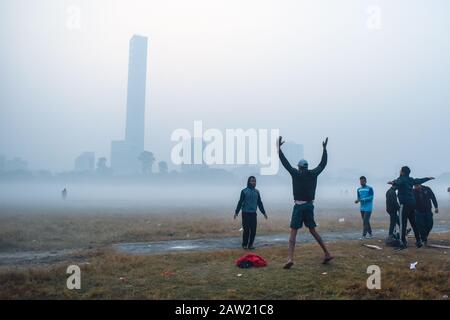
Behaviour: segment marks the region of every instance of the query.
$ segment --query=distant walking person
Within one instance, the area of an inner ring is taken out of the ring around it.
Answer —
[[[436,197],[431,188],[419,184],[414,186],[414,194],[416,202],[416,222],[417,226],[422,242],[427,245],[428,236],[432,229],[433,225],[433,218],[432,205],[434,206],[436,214],[439,213],[438,204]]]
[[[413,185],[422,184],[433,179],[432,177],[427,178],[415,179],[410,176],[411,171],[409,167],[405,166],[400,169],[400,175],[395,181],[387,182],[397,188],[398,192],[398,197],[400,204],[399,216],[400,226],[401,245],[398,249],[407,249],[407,244],[406,235],[407,221],[409,220],[416,239],[416,247],[420,248],[423,245],[421,241],[419,232],[416,225],[415,218],[415,212],[416,202],[413,190]]]
[[[64,188],[61,193],[61,196],[63,200],[66,200],[67,196],[67,190],[68,189]]]
[[[333,259],[326,247],[322,239],[315,229],[316,225],[314,218],[314,202],[317,183],[317,179],[320,174],[325,168],[327,164],[327,149],[328,137],[323,143],[323,152],[320,164],[314,169],[308,171],[308,162],[305,160],[300,160],[298,164],[298,169],[292,167],[281,150],[283,144],[282,137],[279,137],[278,146],[279,157],[283,166],[291,174],[294,199],[294,206],[290,225],[291,231],[289,242],[288,260],[283,269],[290,269],[294,263],[294,251],[298,229],[302,228],[303,224],[308,228],[310,232],[319,244],[326,255],[322,263],[326,264]]]
[[[365,176],[360,176],[360,183],[361,187],[357,189],[357,200],[354,202],[360,204],[360,208],[361,216],[363,223],[363,231],[361,240],[364,239],[368,239],[372,238],[372,231],[370,223],[370,219],[373,209],[373,205],[374,193],[373,188],[367,185],[367,180]]]
[[[257,225],[257,207],[267,220],[267,217],[261,198],[259,191],[256,188],[256,178],[253,176],[249,176],[247,183],[247,187],[241,191],[240,198],[235,211],[234,219],[236,219],[241,209],[242,209],[242,217],[243,237],[242,246],[244,249],[248,249],[253,250],[255,246],[253,246],[256,233]]]
[[[386,210],[390,217],[390,223],[389,228],[388,237],[387,241],[393,242],[391,241],[398,240],[396,237],[395,233],[396,225],[400,226],[400,224],[398,214],[400,207],[397,196],[396,189],[393,185],[387,190],[386,195]]]

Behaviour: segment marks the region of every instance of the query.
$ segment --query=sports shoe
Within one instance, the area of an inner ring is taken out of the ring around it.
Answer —
[[[399,251],[407,249],[407,246],[403,244],[401,245],[393,250],[398,251]]]

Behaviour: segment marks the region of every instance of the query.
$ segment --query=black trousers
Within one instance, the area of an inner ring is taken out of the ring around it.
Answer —
[[[414,205],[402,204],[400,210],[399,214],[401,241],[403,245],[407,245],[406,237],[407,221],[409,220],[410,223],[412,228],[417,242],[421,241],[420,240],[420,235],[416,224],[415,217],[415,207]]]
[[[395,226],[398,225],[400,226],[399,218],[398,213],[397,211],[388,211],[388,213],[390,217],[389,235],[390,236],[392,236],[394,234]]]
[[[432,229],[433,225],[433,213],[431,212],[420,212],[416,211],[416,219],[417,225],[420,235],[422,241],[427,241],[428,237],[429,234]]]
[[[257,213],[255,212],[243,212],[242,215],[243,238],[242,245],[244,247],[249,247],[253,246],[254,241],[256,233],[257,225]]]

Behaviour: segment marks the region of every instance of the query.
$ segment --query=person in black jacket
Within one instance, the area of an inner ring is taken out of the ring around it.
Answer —
[[[393,239],[394,237],[394,232],[396,225],[400,225],[399,221],[398,212],[400,208],[397,197],[396,188],[393,186],[391,186],[386,193],[386,210],[390,217],[390,223],[388,236],[390,237],[387,239]]]
[[[293,259],[297,233],[300,228],[305,225],[324,251],[325,257],[322,263],[326,264],[333,259],[326,247],[322,239],[315,229],[316,225],[314,218],[314,202],[317,183],[317,179],[320,174],[325,168],[327,164],[327,149],[328,137],[323,143],[323,152],[320,164],[314,169],[308,171],[308,162],[305,160],[300,160],[298,164],[298,169],[292,167],[281,150],[283,143],[281,135],[278,141],[278,150],[280,160],[284,168],[291,174],[294,199],[294,206],[290,225],[291,231],[289,242],[288,260],[283,269],[290,269],[294,263]]]
[[[415,209],[416,203],[413,191],[413,185],[421,184],[433,179],[433,177],[417,179],[410,177],[411,171],[409,167],[405,166],[401,168],[400,177],[395,180],[388,183],[397,188],[398,192],[398,197],[400,204],[400,210],[399,215],[401,240],[402,244],[398,249],[406,249],[407,247],[406,235],[407,221],[409,220],[416,239],[416,247],[420,248],[423,245],[420,238],[420,235],[416,226],[415,219]]]
[[[261,199],[260,192],[256,188],[256,179],[254,176],[250,176],[247,181],[247,187],[241,191],[240,198],[237,205],[235,212],[234,219],[236,219],[241,209],[242,209],[242,216],[243,238],[242,247],[245,249],[253,250],[254,246],[253,245],[256,233],[257,225],[257,207],[259,209],[266,219],[268,218]]]
[[[433,222],[432,203],[434,207],[436,215],[439,212],[437,200],[431,188],[418,184],[414,186],[414,194],[416,201],[416,221],[417,225],[421,238],[425,245],[427,244],[428,236],[433,226]]]

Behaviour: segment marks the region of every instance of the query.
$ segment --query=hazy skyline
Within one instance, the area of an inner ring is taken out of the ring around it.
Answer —
[[[329,172],[352,168],[367,171],[367,175],[395,175],[402,164],[411,165],[414,176],[433,175],[450,170],[449,126],[450,112],[450,23],[447,16],[450,6],[446,1],[356,1],[211,1],[203,0],[181,1],[43,0],[38,2],[5,0],[0,3],[1,26],[0,32],[0,153],[10,157],[19,156],[28,160],[31,169],[72,170],[75,157],[84,151],[95,151],[97,156],[110,157],[111,140],[121,139],[125,132],[128,55],[128,43],[133,34],[145,35],[149,39],[146,111],[146,149],[154,152],[157,160],[168,160],[173,143],[169,138],[176,128],[193,129],[194,120],[202,120],[206,128],[279,129],[284,138],[304,144],[306,157],[312,165],[320,161],[321,141],[329,135]],[[380,29],[368,29],[369,8],[377,5],[381,12]],[[80,10],[80,29],[70,26],[74,8]]]

